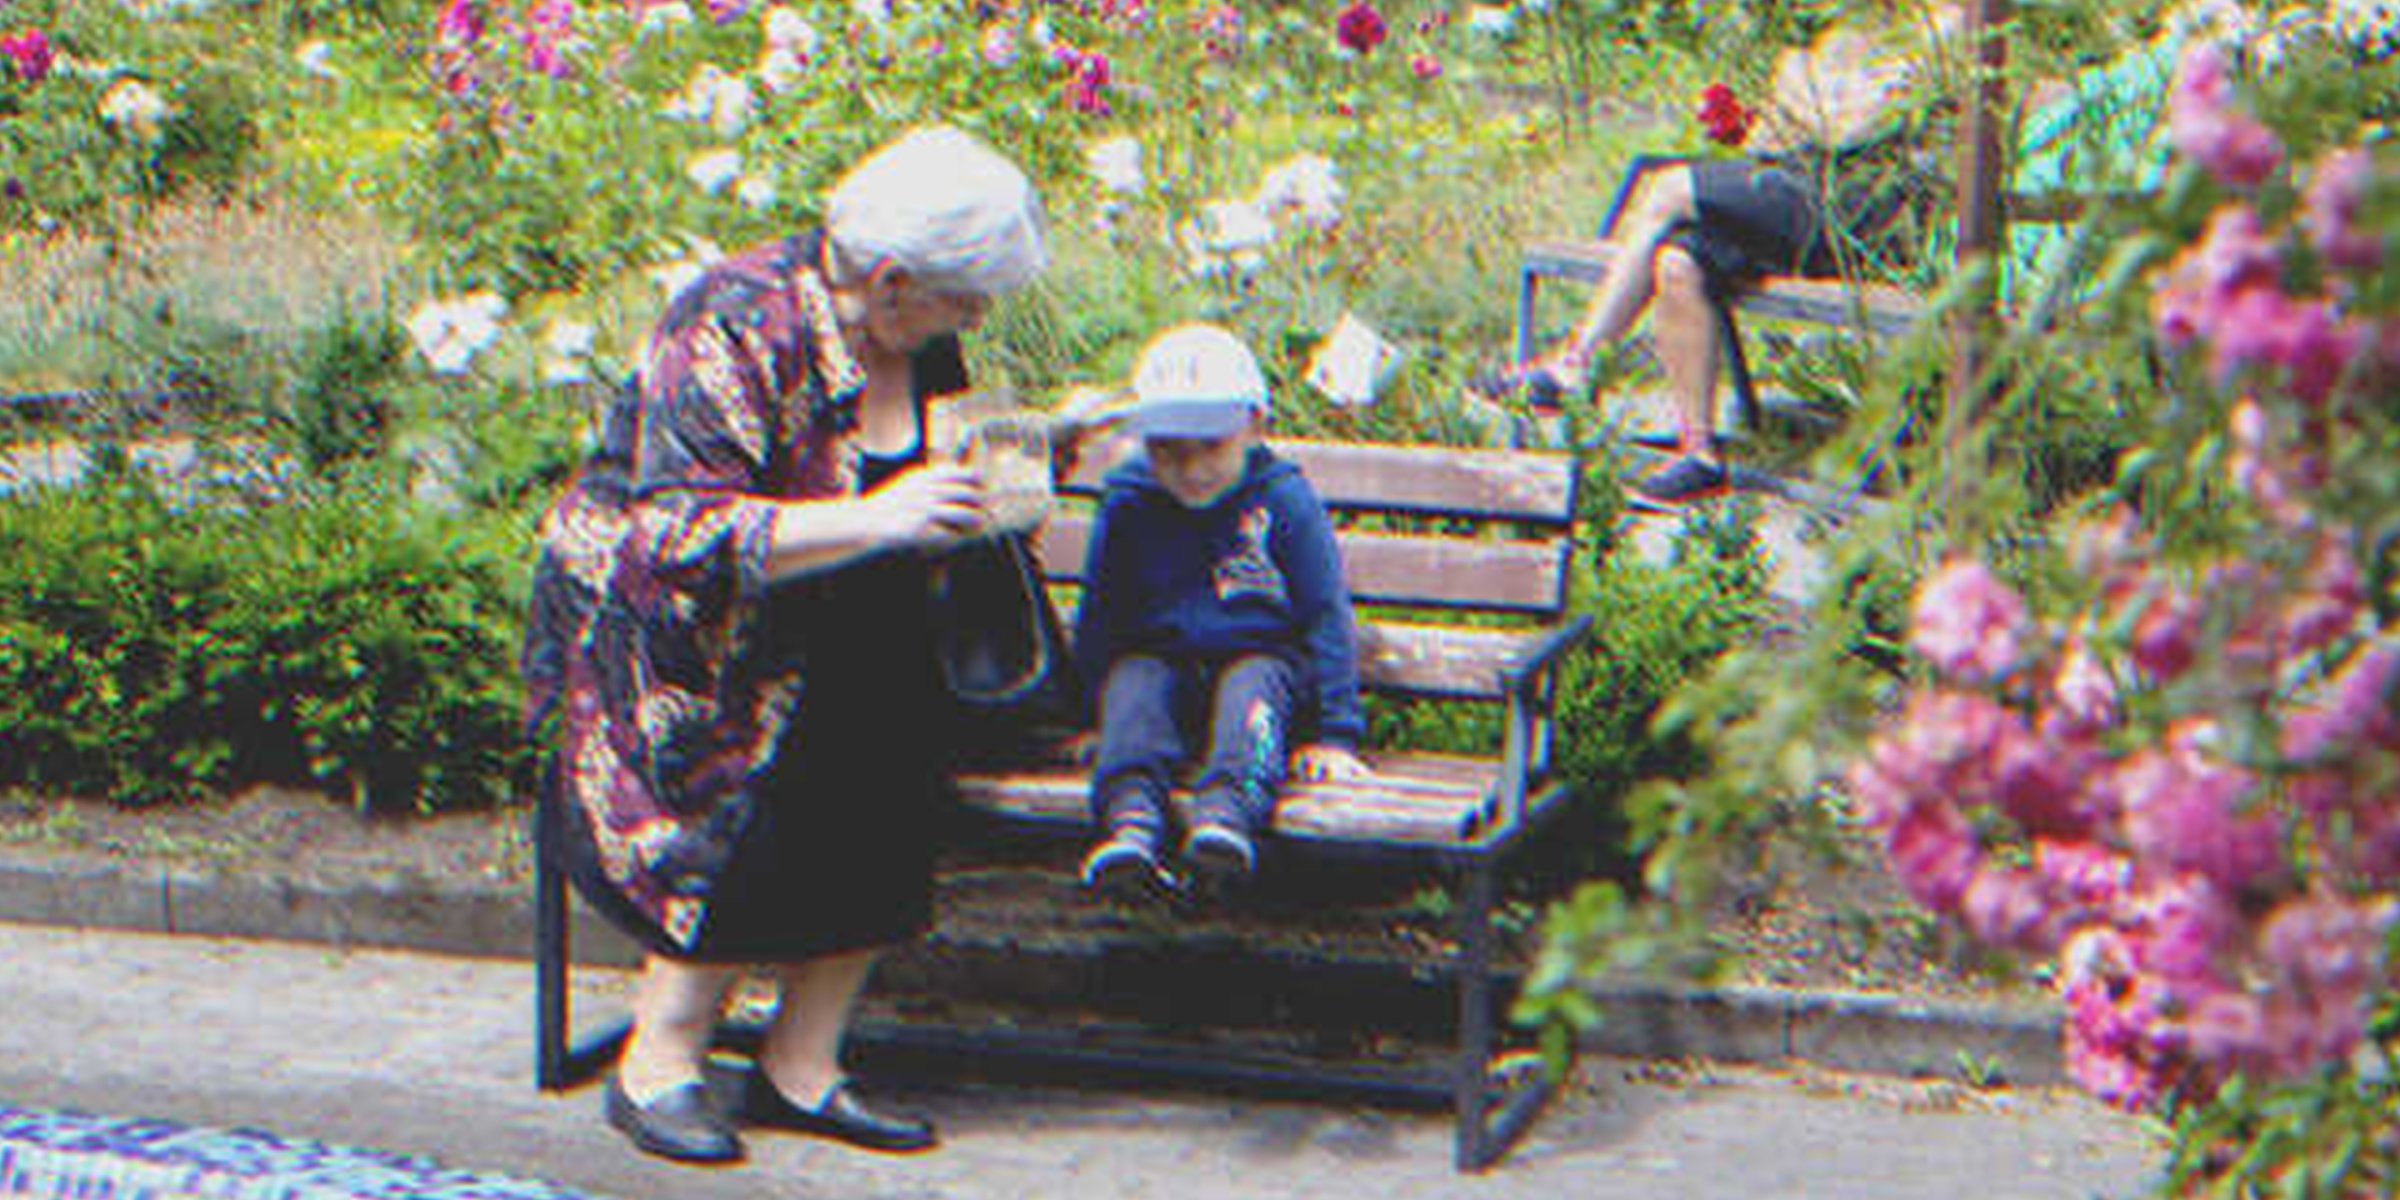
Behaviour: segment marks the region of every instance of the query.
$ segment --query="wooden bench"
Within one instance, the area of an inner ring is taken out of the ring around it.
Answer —
[[[1456,1048],[1448,1063],[1435,1073],[1318,1063],[1286,1068],[1321,1092],[1350,1091],[1448,1107],[1455,1113],[1455,1162],[1462,1171],[1487,1166],[1523,1133],[1546,1102],[1551,1086],[1537,1071],[1494,1070],[1499,1041],[1493,917],[1501,868],[1509,852],[1568,804],[1569,790],[1554,770],[1552,712],[1558,664],[1586,636],[1592,620],[1566,613],[1578,475],[1574,459],[1560,453],[1278,441],[1275,448],[1302,468],[1336,515],[1348,580],[1358,609],[1361,686],[1373,693],[1487,707],[1499,715],[1500,745],[1488,755],[1367,747],[1362,754],[1376,774],[1361,782],[1296,782],[1285,792],[1262,846],[1262,872],[1305,870],[1311,853],[1380,858],[1451,873],[1457,881],[1455,946],[1445,967],[1456,989]],[[537,1066],[542,1087],[557,1087],[596,1071],[614,1049],[604,1041],[577,1051],[567,1046],[565,883],[546,870],[537,880]],[[1085,770],[1063,762],[960,775],[958,796],[972,811],[1070,834],[1078,848],[1092,837]],[[1064,486],[1070,498],[1036,541],[1043,570],[1056,587],[1072,587],[1080,578],[1100,469],[1090,463]],[[1151,1047],[1142,1062],[1180,1078],[1204,1078],[1226,1057],[1219,1047],[1177,1055],[1168,1047]],[[974,1034],[977,1051],[1005,1053],[1006,1029]],[[1224,1078],[1256,1082],[1260,1067],[1237,1063]],[[1111,1075],[1129,1063],[1123,1051],[1103,1050]]]

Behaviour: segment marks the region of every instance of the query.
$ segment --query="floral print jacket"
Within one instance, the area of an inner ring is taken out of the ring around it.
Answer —
[[[809,234],[756,248],[715,265],[670,303],[638,369],[605,416],[600,445],[542,522],[522,669],[528,685],[526,727],[555,744],[553,785],[606,880],[675,944],[691,947],[704,925],[709,897],[753,811],[752,784],[763,778],[805,686],[805,648],[765,651],[759,620],[776,501],[841,497],[858,490],[852,437],[864,374],[842,342],[830,293],[819,272],[822,234]],[[944,338],[918,354],[916,382],[964,386],[955,338]]]

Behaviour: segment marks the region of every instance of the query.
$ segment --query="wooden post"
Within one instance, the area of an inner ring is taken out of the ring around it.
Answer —
[[[2010,17],[2010,0],[1966,0],[1965,31],[1971,69],[1968,93],[1964,98],[1957,177],[1958,216],[1957,269],[1965,272],[1979,260],[1996,261],[2006,232],[2001,199],[2001,180],[2004,164],[2000,135],[2006,104],[2007,47],[2003,27]],[[1945,421],[1946,472],[1954,481],[1958,467],[1957,454],[1968,430],[1984,415],[1986,392],[1981,379],[1988,364],[1987,345],[1996,327],[1997,272],[1954,314],[1952,328],[1954,354]]]

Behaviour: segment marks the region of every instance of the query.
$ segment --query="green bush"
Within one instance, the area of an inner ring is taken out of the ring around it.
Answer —
[[[395,502],[364,487],[337,498],[261,507],[169,493],[146,476],[120,471],[84,488],[31,491],[0,500],[0,552],[13,566],[0,595],[0,784],[149,804],[250,781],[284,779],[329,788],[370,809],[423,810],[502,799],[517,785],[525,762],[516,727],[517,689],[512,663],[521,606],[508,585],[521,550],[514,535]]]

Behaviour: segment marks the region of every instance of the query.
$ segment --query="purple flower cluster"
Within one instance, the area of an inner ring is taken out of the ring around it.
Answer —
[[[1362,56],[1369,54],[1386,40],[1388,29],[1387,21],[1370,0],[1353,0],[1336,15],[1335,38],[1340,46]]]

